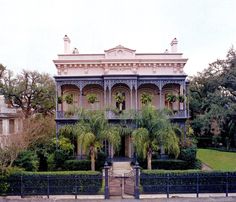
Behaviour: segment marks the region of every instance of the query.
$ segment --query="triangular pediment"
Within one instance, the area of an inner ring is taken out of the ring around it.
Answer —
[[[119,45],[115,47],[104,51],[105,53],[106,58],[123,58],[134,57],[135,55],[135,50],[127,48],[121,45]]]

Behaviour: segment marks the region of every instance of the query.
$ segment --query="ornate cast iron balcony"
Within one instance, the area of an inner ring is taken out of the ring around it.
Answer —
[[[128,110],[124,111],[121,113],[117,111],[111,110],[106,110],[105,113],[106,118],[110,120],[127,120],[134,119],[135,115],[137,111],[133,110]],[[80,115],[77,113],[67,112],[61,111],[57,111],[56,115],[56,119],[60,120],[61,119],[79,120],[80,119]],[[178,119],[189,118],[189,113],[186,111],[188,110],[180,110],[178,111],[174,111],[172,115],[169,117],[172,119]]]

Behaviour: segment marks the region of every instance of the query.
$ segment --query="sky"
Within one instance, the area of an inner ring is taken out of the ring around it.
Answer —
[[[71,38],[71,48],[76,47],[80,53],[103,53],[103,51],[114,47],[120,44],[128,48],[135,49],[137,53],[163,53],[166,49],[170,49],[170,43],[172,39],[176,37],[179,41],[178,46],[178,50],[184,54],[184,57],[189,59],[185,67],[185,72],[190,75],[194,75],[198,72],[208,67],[208,64],[219,58],[224,58],[229,48],[236,45],[236,27],[235,23],[236,17],[236,0],[0,0],[0,62],[9,69],[15,72],[19,72],[23,69],[32,70],[36,70],[48,73],[52,75],[56,75],[56,69],[52,61],[57,58],[57,54],[63,53],[63,38],[66,33]]]

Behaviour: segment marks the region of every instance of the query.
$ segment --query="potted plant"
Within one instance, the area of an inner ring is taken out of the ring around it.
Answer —
[[[125,95],[124,97],[123,93],[119,92],[117,92],[115,96],[115,99],[118,104],[119,108],[118,106],[120,113],[122,110],[122,105],[125,99]]]
[[[152,95],[148,93],[144,93],[146,92],[142,93],[141,98],[141,103],[144,105],[146,105],[152,102]]]
[[[66,103],[68,104],[72,104],[73,102],[73,95],[71,94],[67,94],[64,99],[65,99]]]
[[[89,94],[87,94],[87,97],[86,95],[88,102],[88,103],[93,104],[96,102],[98,102],[97,97],[97,95],[93,93]]]
[[[172,93],[168,93],[166,99],[168,103],[168,108],[171,108],[172,110],[172,103],[174,103],[175,102],[177,98],[176,95],[175,95]],[[171,103],[171,107],[170,105]]]
[[[185,96],[183,95],[179,95],[178,98],[180,106],[179,105],[181,111],[182,109],[183,111],[183,104],[185,100]]]
[[[168,102],[173,103],[175,102],[177,98],[176,95],[172,94],[173,93],[168,93],[166,99]]]
[[[89,93],[91,94],[87,94],[86,98],[87,98],[88,103],[90,103],[93,109],[93,107],[95,102],[98,102],[97,95],[93,93]]]

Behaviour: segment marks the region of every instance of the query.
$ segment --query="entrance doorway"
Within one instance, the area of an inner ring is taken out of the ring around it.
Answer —
[[[119,148],[115,154],[115,157],[126,157],[125,152],[126,140],[125,136],[121,136],[121,143],[119,147]]]
[[[131,139],[130,136],[121,136],[121,141],[120,145],[118,149],[115,153],[114,157],[131,158],[132,154],[131,147],[132,147],[131,143]]]

